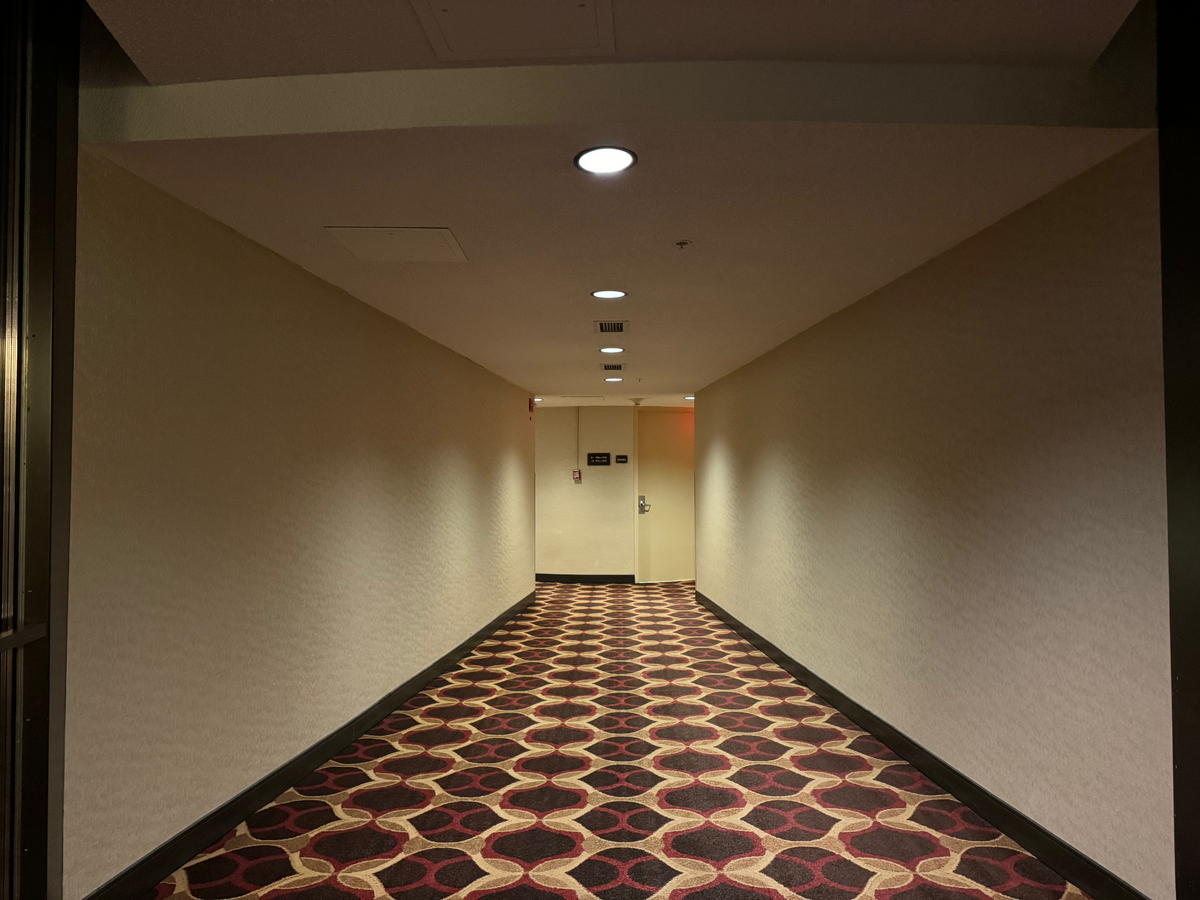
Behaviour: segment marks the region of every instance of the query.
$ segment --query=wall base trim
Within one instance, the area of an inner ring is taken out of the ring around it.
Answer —
[[[696,599],[724,623],[830,705],[883,742],[896,753],[995,827],[1020,844],[1043,863],[1096,900],[1147,900],[1145,895],[1066,842],[971,779],[793,659],[768,640],[738,620],[711,599],[697,590]]]
[[[197,856],[238,825],[375,726],[436,678],[443,674],[504,625],[522,613],[535,600],[536,592],[531,592],[446,654],[352,719],[155,849],[88,895],[87,900],[120,900],[147,895],[162,881]]]
[[[635,584],[635,575],[597,575],[575,574],[546,574],[540,573],[535,575],[535,581],[540,582],[567,584],[590,584],[595,585],[618,584]]]

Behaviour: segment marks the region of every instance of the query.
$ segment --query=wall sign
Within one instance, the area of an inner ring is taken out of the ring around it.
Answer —
[[[587,453],[587,466],[606,466],[610,465],[610,453]]]
[[[617,455],[614,461],[618,464],[623,464],[628,463],[628,455]]]

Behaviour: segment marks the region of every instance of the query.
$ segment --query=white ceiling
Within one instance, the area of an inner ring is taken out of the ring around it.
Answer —
[[[540,57],[537,62],[645,61],[763,59],[850,62],[928,62],[1043,65],[1088,65],[1096,59],[1131,10],[1135,0],[796,0],[611,0],[615,53]],[[91,0],[91,5],[151,84],[270,76],[498,64],[439,59],[409,0],[306,0],[302,3],[270,0]],[[512,7],[514,40],[519,40],[520,20],[538,22],[540,7],[576,3],[572,0],[453,0],[460,7],[472,5],[494,17],[496,7]],[[529,62],[510,58],[504,64]]]
[[[680,405],[683,396],[711,382],[947,249],[1126,146],[1145,132],[1131,129],[788,123],[709,123],[644,126],[474,127],[95,145],[95,149],[193,206],[555,405],[563,395],[601,395],[611,404],[645,396],[648,405]],[[327,226],[450,227],[468,263],[362,262],[326,231]],[[640,162],[624,175],[599,180],[575,170],[571,160],[580,149],[609,141],[636,149]],[[600,317],[630,320],[624,384],[604,384],[598,347],[609,343],[591,329]],[[596,301],[588,292],[612,286],[630,292],[624,301]]]

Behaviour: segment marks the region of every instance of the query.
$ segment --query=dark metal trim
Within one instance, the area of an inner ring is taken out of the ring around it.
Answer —
[[[459,645],[354,718],[163,844],[89,895],[87,900],[127,900],[147,893],[219,839],[374,727],[435,679],[451,669],[480,644],[524,612],[537,596],[532,591]]]
[[[4,543],[0,549],[0,630],[15,630],[19,595],[17,572],[20,447],[20,418],[22,262],[24,239],[24,207],[25,101],[27,9],[24,4],[13,3],[0,7],[0,60],[3,66],[2,124],[0,159],[3,168],[4,196],[0,214],[0,254],[4,269],[3,440],[2,526]],[[15,898],[18,763],[17,750],[19,691],[17,654],[5,653],[0,654],[0,715],[4,716],[0,728],[0,765],[0,842],[0,899],[5,900]]]
[[[535,575],[536,582],[567,584],[605,585],[612,584],[636,584],[635,575],[596,575],[574,574],[546,574],[540,573]]]
[[[16,358],[16,381],[5,393],[16,398],[15,424],[6,414],[6,441],[16,441],[7,459],[15,463],[11,520],[6,515],[6,585],[15,600],[10,626],[17,635],[30,627],[44,627],[44,639],[24,643],[14,659],[13,821],[12,896],[26,900],[58,899],[62,894],[62,837],[66,662],[66,614],[69,537],[74,318],[78,89],[80,0],[15,0],[13,13],[15,58],[6,53],[5,87],[12,92],[6,108],[14,156],[7,153],[6,214],[17,213],[5,229],[8,302],[17,304],[6,312],[6,347]]]
[[[7,652],[26,645],[46,636],[46,625],[39,624],[30,626],[11,633],[0,638],[0,653]]]
[[[1145,895],[969,778],[878,716],[858,703],[793,659],[768,640],[741,622],[708,597],[697,591],[697,600],[727,625],[791,675],[848,718],[880,740],[941,787],[956,797],[983,818],[1017,842],[1049,867],[1097,900],[1146,900]]]
[[[1157,62],[1164,389],[1173,730],[1174,826],[1176,897],[1182,900],[1200,898],[1200,558],[1200,105],[1195,86],[1200,80],[1200,58],[1196,53],[1197,31],[1192,4],[1160,1],[1157,5]]]

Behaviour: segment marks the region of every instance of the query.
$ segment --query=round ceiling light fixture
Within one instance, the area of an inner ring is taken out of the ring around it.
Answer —
[[[606,347],[600,349],[600,353],[611,354],[618,354],[624,352],[624,348],[614,347]]]
[[[622,382],[624,378],[616,377],[609,377],[604,379],[607,382]]]
[[[619,299],[626,296],[626,292],[617,290],[601,290],[592,292],[592,296],[599,299]]]
[[[576,167],[591,174],[604,175],[614,174],[630,168],[637,160],[636,155],[628,149],[612,146],[601,146],[587,149],[579,153],[574,160]]]

